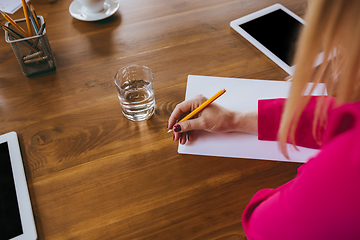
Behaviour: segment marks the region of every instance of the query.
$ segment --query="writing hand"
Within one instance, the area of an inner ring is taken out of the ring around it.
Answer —
[[[193,140],[192,130],[204,130],[210,132],[231,132],[236,131],[257,134],[257,111],[244,112],[236,111],[232,111],[221,106],[215,103],[212,103],[191,119],[178,123],[182,118],[195,109],[208,99],[202,95],[198,95],[193,98],[185,101],[177,105],[171,115],[168,122],[168,129],[174,129],[173,141],[180,141],[180,144],[185,144],[187,140],[191,142]]]

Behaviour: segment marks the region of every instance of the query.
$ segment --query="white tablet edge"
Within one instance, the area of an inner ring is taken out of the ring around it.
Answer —
[[[294,66],[290,66],[288,65],[279,58],[260,43],[256,40],[239,26],[241,24],[257,18],[279,9],[280,9],[287,13],[301,23],[305,25],[305,21],[301,18],[282,5],[280,4],[275,4],[268,7],[252,13],[235,20],[233,20],[230,24],[231,27],[251,43],[267,56],[285,71],[289,74],[292,75],[294,71]],[[322,58],[320,57],[316,63],[318,64],[319,61],[322,62]]]
[[[0,136],[0,143],[8,142],[8,145],[10,158],[14,180],[19,209],[22,227],[23,229],[23,234],[15,237],[10,240],[33,240],[37,239],[37,235],[31,204],[25,174],[21,154],[18,140],[16,132],[10,132]]]

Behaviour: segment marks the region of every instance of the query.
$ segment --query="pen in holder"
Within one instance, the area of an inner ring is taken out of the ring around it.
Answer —
[[[25,37],[16,32],[16,30],[13,25],[8,22],[4,25],[10,30],[5,32],[5,38],[6,42],[10,43],[17,59],[20,65],[25,76],[29,76],[44,72],[50,71],[56,69],[55,62],[48,40],[46,34],[45,24],[44,20],[42,16],[37,16],[39,22],[40,28],[35,24],[33,24],[32,29],[36,34],[35,36]],[[26,19],[21,19],[15,20],[16,24],[21,27],[26,28]]]

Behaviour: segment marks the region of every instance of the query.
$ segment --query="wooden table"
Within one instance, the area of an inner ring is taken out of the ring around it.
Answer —
[[[279,2],[302,17],[307,7],[306,0],[188,0],[121,0],[120,9],[113,17],[97,22],[84,22],[72,18],[68,11],[71,0],[31,0],[38,14],[44,16],[47,23],[47,35],[56,60],[57,70],[32,77],[24,77],[10,45],[0,40],[0,135],[13,130],[18,132],[39,239],[202,239],[245,239],[240,218],[244,208],[255,192],[263,188],[274,188],[294,178],[299,164],[270,161],[185,155],[177,154],[177,145],[166,131],[168,117],[176,105],[184,99],[188,74],[229,77],[282,80],[288,75],[238,34],[229,27],[230,21],[275,3]],[[146,65],[154,71],[155,79],[156,112],[152,118],[143,122],[132,122],[123,117],[113,81],[117,69],[130,64]],[[20,9],[12,18],[24,18]],[[1,30],[0,38],[4,39],[4,34]]]

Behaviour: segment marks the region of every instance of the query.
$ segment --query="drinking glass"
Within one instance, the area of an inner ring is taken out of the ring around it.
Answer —
[[[136,65],[122,67],[116,74],[114,79],[118,94],[118,98],[119,98],[122,109],[123,115],[127,118],[133,121],[140,121],[145,120],[151,117],[155,110],[154,82],[154,76],[152,72],[148,67],[144,66]]]

